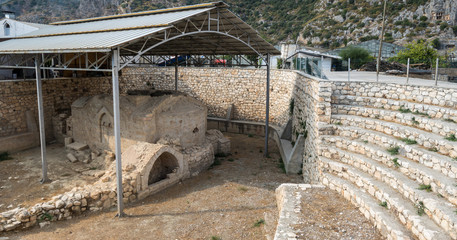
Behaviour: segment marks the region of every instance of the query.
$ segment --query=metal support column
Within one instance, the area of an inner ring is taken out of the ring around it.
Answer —
[[[436,61],[435,76],[435,86],[437,86],[438,82],[439,64],[439,58],[437,58]]]
[[[121,148],[120,125],[120,116],[119,93],[119,50],[112,50],[112,76],[113,98],[114,127],[115,145],[116,168],[117,184],[117,201],[118,211],[117,215],[119,218],[124,216],[123,207],[123,199],[122,176]]]
[[[408,85],[409,81],[409,77],[410,65],[410,58],[408,58],[407,63],[407,77],[406,82]]]
[[[176,55],[175,58],[175,91],[179,90],[178,89],[178,55]]]
[[[38,113],[39,119],[40,141],[41,148],[42,170],[42,176],[41,183],[51,182],[50,181],[47,175],[47,171],[46,148],[46,144],[44,115],[43,106],[42,87],[41,70],[41,66],[42,60],[40,55],[35,56],[35,69],[36,79],[37,91]]]
[[[264,152],[265,157],[268,157],[268,147],[269,127],[269,111],[270,91],[270,54],[267,54],[266,62],[267,64],[267,75],[266,94],[266,110],[265,129],[265,154]]]

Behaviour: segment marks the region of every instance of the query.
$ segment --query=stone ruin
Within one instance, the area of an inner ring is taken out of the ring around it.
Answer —
[[[221,153],[228,154],[230,150],[230,142],[219,130],[206,130],[207,107],[197,100],[176,92],[150,91],[143,91],[121,96],[120,100],[123,188],[123,202],[128,203],[151,195],[199,173],[213,164],[215,154]],[[54,197],[49,201],[27,208],[19,207],[0,214],[0,231],[9,231],[21,227],[25,228],[38,224],[47,224],[51,221],[67,219],[86,211],[108,210],[117,204],[116,193],[116,181],[113,127],[112,98],[106,94],[77,99],[72,105],[72,115],[60,114],[53,119],[54,124],[58,124],[56,140],[64,141],[69,153],[67,156],[69,161],[102,162],[104,170],[90,170],[93,176],[100,177],[94,184],[75,188],[68,192]]]
[[[211,130],[207,135],[207,108],[200,101],[177,92],[165,91],[132,91],[127,95],[120,96],[121,140],[121,145],[123,156],[123,168],[134,169],[138,192],[145,196],[159,191],[193,174],[197,174],[212,164],[214,154],[221,152],[226,153],[230,152],[230,142],[221,135]],[[67,126],[72,132],[72,139],[65,142],[70,149],[79,150],[74,154],[88,162],[99,154],[85,155],[77,152],[83,150],[85,145],[96,152],[109,151],[115,151],[113,109],[112,97],[108,95],[98,95],[80,98],[73,103],[71,110],[72,114]]]

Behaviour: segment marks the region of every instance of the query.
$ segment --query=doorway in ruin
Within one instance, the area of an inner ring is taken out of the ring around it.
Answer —
[[[113,130],[113,128],[112,117],[105,113],[100,117],[99,123],[100,137],[100,142],[105,144],[108,146],[110,146],[110,141],[114,135]]]
[[[171,174],[175,174],[178,172],[179,164],[177,158],[170,153],[166,152],[163,152],[157,159],[154,163],[154,164],[149,174],[148,181],[148,185],[151,185],[158,182],[168,178]]]

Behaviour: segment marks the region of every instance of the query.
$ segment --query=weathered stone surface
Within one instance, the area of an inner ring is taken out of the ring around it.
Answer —
[[[72,153],[68,153],[67,155],[67,159],[71,162],[73,163],[78,161],[78,160]]]
[[[77,151],[82,151],[87,149],[90,147],[86,144],[85,144],[77,142],[74,142],[65,146],[69,149],[71,149]]]

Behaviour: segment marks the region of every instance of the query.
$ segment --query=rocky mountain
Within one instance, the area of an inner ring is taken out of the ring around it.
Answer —
[[[364,41],[378,38],[381,29],[383,1],[378,0],[238,0],[225,0],[230,5],[230,9],[255,28],[266,38],[276,44],[280,41],[301,42],[312,47],[336,48],[354,42]],[[386,41],[402,44],[417,38],[424,38],[431,39],[438,38],[445,41],[454,38],[457,31],[456,23],[457,17],[457,0],[389,0],[387,6],[386,33],[385,37]],[[1,8],[17,12],[20,20],[43,23],[65,20],[141,11],[209,2],[201,0],[56,0],[2,0]]]

